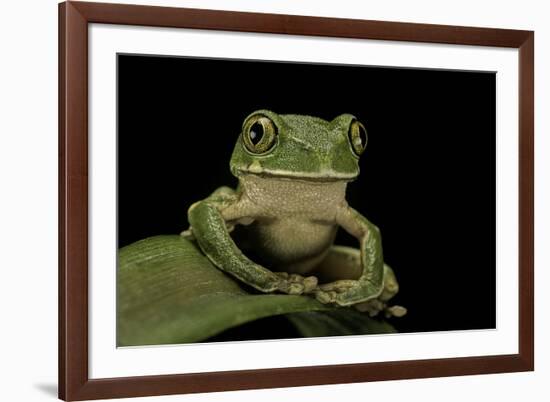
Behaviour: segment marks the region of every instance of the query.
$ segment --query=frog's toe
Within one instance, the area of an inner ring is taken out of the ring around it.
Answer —
[[[325,291],[319,289],[315,291],[315,296],[318,301],[324,304],[334,303],[336,299],[336,292],[332,291]]]
[[[303,293],[304,293],[304,285],[301,283],[291,283],[288,290],[288,294],[291,295],[299,295]]]
[[[283,293],[285,293],[291,295],[299,295],[303,293],[304,291],[304,285],[301,283],[291,282],[288,280],[282,279],[284,280],[281,280],[278,286],[278,290]]]
[[[395,306],[388,307],[384,310],[386,318],[395,317],[400,317],[404,316],[407,312],[407,310],[405,307],[397,305],[393,305]]]
[[[195,240],[195,238],[191,226],[190,228],[181,232],[180,235],[181,236],[189,240]]]
[[[298,274],[291,274],[288,276],[288,280],[293,283],[299,283],[303,282],[304,277]]]
[[[284,293],[293,294],[297,294],[310,293],[314,291],[317,287],[318,281],[316,277],[314,276],[305,277],[301,275],[297,274],[290,274],[286,272],[277,272],[276,275],[284,281],[281,285],[281,289]]]
[[[369,314],[369,316],[373,317],[377,315],[386,308],[386,305],[380,301],[376,299],[372,299],[365,302],[358,303],[353,305],[354,308],[361,312],[365,312]]]
[[[317,287],[318,283],[318,279],[314,276],[310,276],[303,279],[304,291],[304,293],[310,293],[314,291]]]

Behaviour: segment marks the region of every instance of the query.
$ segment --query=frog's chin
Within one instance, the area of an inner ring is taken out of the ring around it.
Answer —
[[[295,172],[279,170],[273,170],[263,169],[259,173],[250,169],[236,169],[235,172],[237,177],[248,176],[255,176],[261,178],[267,178],[289,180],[295,180],[311,182],[317,182],[321,183],[326,182],[333,182],[340,181],[349,182],[355,180],[358,175],[354,174],[342,173],[330,171],[310,172]]]

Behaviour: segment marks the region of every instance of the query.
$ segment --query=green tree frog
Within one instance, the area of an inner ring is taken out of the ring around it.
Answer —
[[[353,306],[374,316],[382,311],[388,316],[401,316],[407,311],[401,306],[388,306],[387,301],[398,292],[398,284],[391,268],[384,264],[379,229],[347,203],[345,196],[347,183],[357,178],[359,173],[359,159],[367,144],[367,133],[363,124],[350,114],[342,114],[330,122],[316,117],[300,115],[280,115],[268,110],[259,110],[249,115],[244,122],[230,161],[231,172],[238,180],[238,188],[220,187],[205,199],[192,204],[188,210],[189,227],[181,235],[197,242],[201,250],[215,266],[255,289],[264,293],[279,292],[294,295],[311,295],[321,302],[344,306]],[[359,249],[333,245],[339,226],[358,240]]]

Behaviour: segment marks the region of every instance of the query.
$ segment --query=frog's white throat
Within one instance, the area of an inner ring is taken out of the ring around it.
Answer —
[[[265,206],[273,210],[278,210],[281,212],[289,212],[310,211],[319,210],[319,212],[331,210],[345,201],[345,197],[347,184],[347,180],[341,180],[321,181],[298,179],[283,177],[269,177],[252,174],[247,174],[239,176],[240,187],[249,199],[256,204]]]

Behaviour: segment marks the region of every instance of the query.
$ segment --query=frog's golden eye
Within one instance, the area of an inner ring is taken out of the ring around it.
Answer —
[[[258,115],[252,117],[245,122],[242,135],[244,144],[249,151],[256,154],[261,154],[270,150],[275,145],[277,132],[275,124],[268,118],[262,115]]]
[[[357,156],[361,155],[364,151],[366,147],[367,143],[367,133],[365,127],[361,123],[355,120],[351,123],[348,134],[352,149]]]

